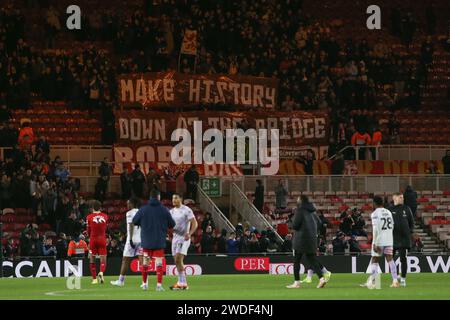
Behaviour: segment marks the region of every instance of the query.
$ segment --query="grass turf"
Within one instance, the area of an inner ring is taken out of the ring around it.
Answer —
[[[188,278],[190,289],[186,291],[170,291],[168,287],[176,281],[175,277],[165,277],[164,282],[165,292],[155,292],[155,276],[149,276],[149,291],[144,291],[139,288],[141,281],[140,276],[128,276],[124,287],[114,287],[108,283],[118,277],[105,277],[105,284],[91,285],[91,278],[85,276],[81,280],[81,290],[67,290],[65,278],[6,278],[0,279],[0,300],[16,299],[25,300],[37,299],[41,300],[112,299],[157,299],[174,300],[181,299],[236,300],[247,299],[251,300],[280,299],[348,299],[362,300],[385,299],[428,299],[433,300],[450,299],[450,274],[442,274],[423,273],[408,275],[407,288],[389,288],[391,278],[389,274],[382,274],[382,290],[375,290],[359,287],[366,279],[368,275],[360,274],[333,274],[331,280],[324,289],[316,289],[317,277],[314,278],[313,283],[304,285],[299,289],[286,289],[285,285],[292,283],[292,276],[278,275],[207,275]]]

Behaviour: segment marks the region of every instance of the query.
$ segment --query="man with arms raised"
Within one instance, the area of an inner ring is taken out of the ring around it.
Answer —
[[[197,229],[198,224],[192,211],[190,208],[182,204],[182,197],[178,194],[173,194],[172,201],[174,207],[170,210],[172,217],[176,224],[173,230],[172,249],[172,254],[174,258],[178,273],[178,282],[169,289],[173,290],[187,290],[188,288],[184,266],[184,258],[187,254],[191,241],[191,237]]]
[[[128,269],[131,262],[132,258],[139,256],[139,264],[142,265],[142,254],[141,243],[140,226],[132,226],[132,221],[134,217],[141,205],[141,199],[134,197],[127,201],[127,206],[129,211],[126,213],[127,233],[126,243],[125,243],[119,279],[111,282],[112,285],[117,286],[124,286],[125,274]]]

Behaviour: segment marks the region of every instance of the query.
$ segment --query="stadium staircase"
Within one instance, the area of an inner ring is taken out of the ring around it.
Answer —
[[[230,187],[230,215],[234,213],[238,215],[240,223],[249,222],[251,226],[254,226],[258,231],[267,230],[272,230],[275,234],[277,242],[282,243],[284,238],[278,233],[277,228],[273,224],[268,221],[264,215],[260,212],[258,210],[240,188],[233,182]]]
[[[224,229],[229,233],[235,231],[235,227],[233,225],[225,215],[218,207],[214,202],[198,184],[197,190],[198,192],[198,207],[206,213],[206,212],[210,213],[212,217],[216,227],[216,232],[219,232]]]

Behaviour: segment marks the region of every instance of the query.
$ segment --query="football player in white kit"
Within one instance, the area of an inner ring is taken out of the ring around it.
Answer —
[[[184,266],[184,258],[187,254],[191,241],[191,237],[196,230],[198,225],[193,212],[190,208],[182,204],[182,197],[178,194],[173,194],[172,201],[174,207],[170,210],[172,217],[176,224],[173,229],[172,252],[178,273],[178,282],[169,289],[174,290],[187,290],[188,288]]]
[[[127,206],[129,211],[126,213],[127,233],[126,243],[125,243],[119,279],[111,282],[110,283],[115,286],[124,286],[125,278],[125,274],[128,269],[131,262],[134,257],[139,256],[139,265],[142,265],[142,255],[140,230],[140,226],[134,226],[132,223],[133,218],[138,211],[141,205],[141,200],[138,198],[132,198],[127,201]],[[133,236],[130,239],[130,233]]]
[[[373,235],[371,256],[372,254],[371,265],[371,275],[364,286],[366,286],[370,289],[374,289],[376,287],[375,282],[379,267],[379,262],[383,254],[388,262],[393,281],[391,287],[399,287],[399,283],[397,277],[397,269],[393,257],[393,237],[394,221],[391,212],[383,207],[383,199],[376,195],[373,200],[376,209],[371,215]]]

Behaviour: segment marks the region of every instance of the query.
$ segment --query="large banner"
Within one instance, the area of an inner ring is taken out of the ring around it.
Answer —
[[[292,159],[305,154],[309,150],[315,153],[320,153],[319,148],[328,142],[328,114],[321,112],[269,112],[265,111],[253,112],[178,112],[156,112],[140,110],[116,111],[116,134],[118,141],[114,148],[115,173],[120,174],[124,168],[129,170],[134,163],[140,163],[145,173],[152,167],[158,170],[184,171],[183,166],[175,166],[172,162],[171,155],[173,147],[178,144],[179,140],[172,141],[172,133],[177,129],[187,129],[193,138],[204,142],[203,148],[209,143],[209,139],[202,139],[206,130],[213,128],[218,129],[224,134],[226,129],[233,128],[279,130],[279,159]],[[205,165],[198,163],[199,174],[208,176],[243,175],[240,165],[226,164]],[[194,122],[200,121],[200,129],[195,131]]]
[[[119,104],[123,107],[183,107],[191,105],[208,104],[223,104],[249,108],[252,107],[273,109],[276,107],[278,79],[270,78],[230,75],[185,74],[172,71],[167,72],[157,72],[141,74],[123,74],[118,77],[119,93]]]
[[[214,128],[224,131],[225,129],[238,127],[244,123],[246,127],[256,129],[279,129],[279,145],[290,149],[294,151],[298,148],[303,150],[305,145],[319,146],[328,144],[329,124],[328,114],[324,112],[304,112],[300,111],[290,112],[271,112],[267,111],[249,112],[227,112],[223,111],[185,112],[156,112],[140,110],[125,110],[115,112],[116,124],[116,135],[119,144],[140,144],[138,143],[174,145],[179,141],[171,142],[171,133],[178,128],[184,128],[189,130],[194,137],[193,126],[194,121],[202,121],[202,135],[207,129]]]
[[[204,274],[259,274],[284,275],[293,273],[292,256],[283,254],[273,255],[265,255],[190,255],[185,258],[186,272],[189,276],[200,276]],[[90,275],[88,259],[55,260],[54,258],[26,258],[15,260],[3,260],[3,267],[4,277],[53,277],[86,276]],[[362,255],[358,256],[318,256],[319,261],[335,273],[341,273],[362,274],[370,272],[369,266],[370,260],[370,255]],[[408,273],[448,273],[450,269],[450,255],[408,255]],[[105,275],[119,275],[122,258],[109,257]],[[172,257],[168,255],[164,261],[166,275],[176,275],[177,273]],[[137,259],[133,259],[127,275],[137,275],[141,270]],[[389,273],[389,266],[385,263],[380,263],[380,267],[383,272]],[[154,263],[150,267],[150,272],[154,272]],[[305,269],[302,264],[300,272],[304,273]],[[395,261],[397,265],[401,262],[399,257]]]
[[[145,144],[135,145],[132,144],[128,145],[114,145],[113,149],[114,165],[113,170],[114,174],[121,174],[125,170],[130,172],[135,164],[140,164],[142,171],[146,174],[152,169],[166,176],[176,178],[183,173],[191,166],[187,164],[176,165],[171,162],[171,157],[172,145],[159,145]],[[197,164],[196,168],[200,176],[239,176],[243,175],[242,168],[237,164]]]

